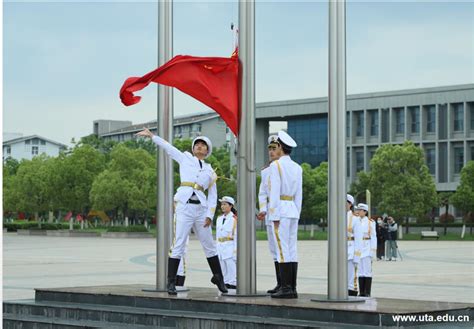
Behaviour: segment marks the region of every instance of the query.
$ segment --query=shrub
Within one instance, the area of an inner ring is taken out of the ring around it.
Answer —
[[[443,224],[448,223],[453,223],[455,219],[453,215],[448,213],[449,214],[443,213],[439,218],[439,222]]]
[[[121,226],[117,226],[108,228],[107,232],[148,232],[147,228],[141,225],[137,225],[133,226],[127,226],[129,227]]]

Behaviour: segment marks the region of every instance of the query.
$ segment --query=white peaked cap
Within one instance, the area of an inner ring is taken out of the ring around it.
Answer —
[[[235,205],[235,201],[232,197],[228,196],[225,196],[221,199],[219,199],[219,202],[226,202],[232,205]]]
[[[363,210],[367,211],[368,213],[368,205],[363,203],[359,203],[356,207],[356,209]]]
[[[278,137],[281,142],[290,147],[293,148],[297,146],[297,144],[291,136],[289,135],[284,131],[279,131],[278,133]]]
[[[346,200],[352,204],[353,206],[355,201],[353,196],[349,194],[347,194],[346,199]]]
[[[194,148],[195,143],[200,140],[200,141],[204,141],[207,144],[208,148],[208,152],[206,156],[206,158],[210,156],[212,152],[212,143],[208,137],[204,136],[198,136],[193,140],[192,144],[192,148]]]
[[[276,135],[270,135],[268,138],[268,144],[270,144],[274,142],[278,142],[278,136]]]

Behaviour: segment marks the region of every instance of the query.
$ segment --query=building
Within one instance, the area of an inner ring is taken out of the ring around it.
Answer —
[[[220,147],[226,145],[230,142],[230,131],[218,114],[213,111],[193,115],[176,116],[173,123],[174,127],[173,131],[174,139],[191,139],[200,135],[205,135],[211,139],[214,147]],[[142,124],[130,125],[114,130],[97,134],[101,138],[105,140],[115,141],[119,142],[133,139],[135,134],[145,128],[147,128],[156,134],[157,126],[157,122],[155,120]],[[94,121],[94,133],[96,132],[95,127],[95,123],[98,121]],[[100,120],[104,124],[106,124],[106,120]]]
[[[67,149],[67,146],[58,142],[53,141],[37,135],[30,135],[32,136],[21,137],[13,139],[8,140],[3,142],[3,160],[6,160],[8,158],[12,158],[18,160],[26,159],[31,160],[35,155],[45,154],[52,157],[58,156],[60,152]]]
[[[347,140],[347,179],[348,185],[356,179],[358,171],[370,171],[370,161],[378,147],[383,144],[399,144],[407,140],[411,140],[424,149],[428,167],[435,180],[438,191],[454,191],[459,183],[461,168],[470,160],[474,159],[474,84],[349,95],[347,99],[347,125],[345,133]],[[256,104],[256,163],[258,169],[267,162],[266,145],[271,123],[286,122],[288,132],[298,142],[298,146],[291,155],[299,163],[305,162],[315,166],[328,159],[328,97],[260,103]],[[174,138],[192,138],[200,134],[209,136],[216,148],[230,142],[230,134],[224,123],[214,111],[202,114],[177,117],[174,122]],[[131,126],[101,135],[101,137],[119,141],[133,138],[133,134],[145,127],[156,131],[156,121],[145,124]]]

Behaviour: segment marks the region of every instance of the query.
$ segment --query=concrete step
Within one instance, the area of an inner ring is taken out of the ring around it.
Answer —
[[[248,316],[177,310],[165,310],[133,307],[92,304],[41,302],[32,300],[4,302],[4,316],[13,317],[17,320],[25,318],[43,320],[48,319],[50,324],[53,318],[55,323],[62,320],[66,324],[70,322],[74,324],[78,323],[82,326],[84,321],[90,321],[89,325],[95,325],[100,324],[113,327],[118,325],[133,326],[140,328],[150,328],[154,327],[167,328],[226,328],[281,329],[292,328],[296,329],[307,328],[335,328],[348,329],[357,328],[361,326],[355,325],[300,320],[284,319],[268,316]]]
[[[150,327],[146,326],[126,325],[114,323],[106,323],[98,321],[82,320],[70,320],[59,318],[21,314],[7,314],[3,313],[3,328],[6,329],[78,329],[76,328],[91,329],[99,328],[108,329],[145,329]]]

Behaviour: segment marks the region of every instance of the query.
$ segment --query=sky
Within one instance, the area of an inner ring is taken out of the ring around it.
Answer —
[[[21,132],[24,136],[36,134],[69,145],[72,138],[78,139],[92,133],[93,121],[98,119],[127,120],[136,124],[156,120],[157,104],[155,83],[137,94],[143,96],[141,103],[131,107],[123,107],[117,94],[126,77],[143,75],[157,68],[158,7],[156,2],[87,1],[5,1],[3,7],[3,132]],[[349,1],[346,8],[347,66],[347,90],[349,94],[474,83],[474,2],[457,2],[403,2]],[[262,102],[327,96],[328,58],[328,4],[322,1],[288,2],[256,1],[256,102]],[[233,35],[229,25],[238,23],[238,2],[190,2],[176,1],[173,8],[174,30],[174,54],[201,56],[230,56],[233,46]],[[175,89],[174,94],[174,114],[179,115],[201,112],[209,109]]]

